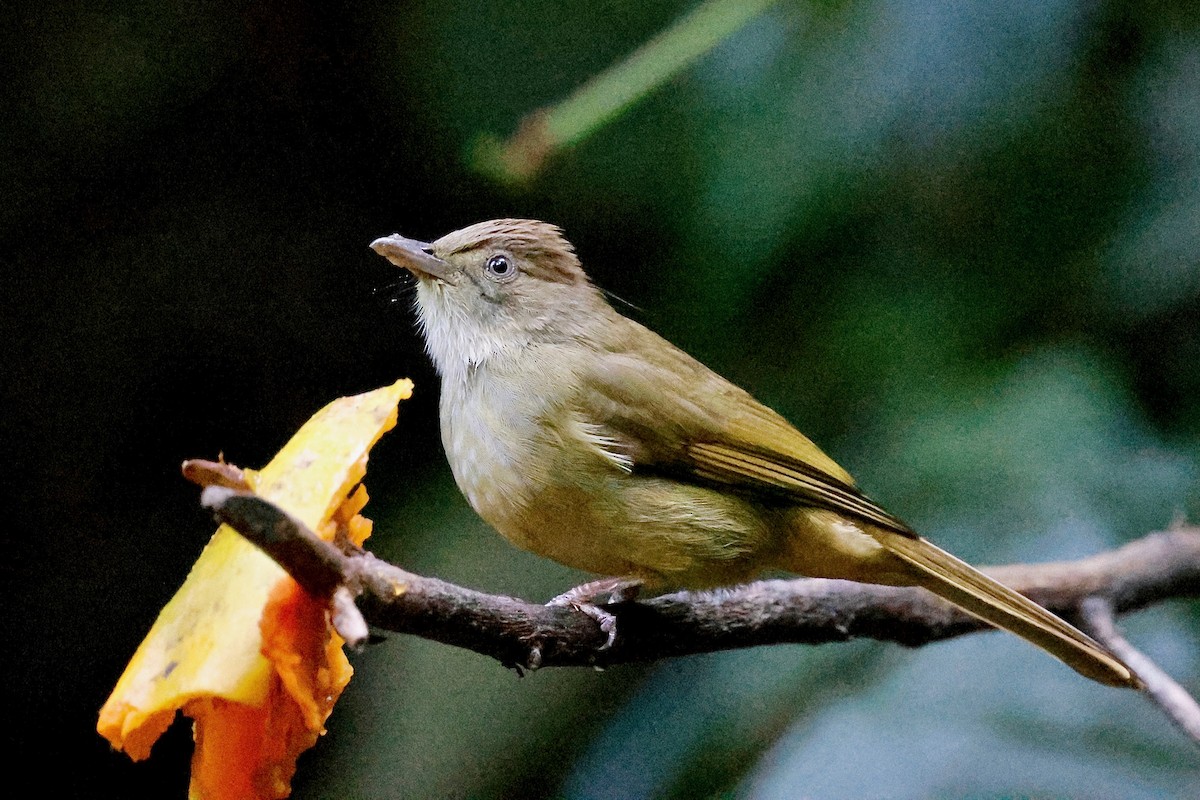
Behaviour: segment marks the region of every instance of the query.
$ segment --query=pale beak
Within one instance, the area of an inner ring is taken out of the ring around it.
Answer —
[[[407,269],[419,278],[434,278],[455,286],[456,282],[451,276],[453,269],[449,263],[433,255],[432,244],[406,238],[397,233],[374,240],[370,245],[372,249],[395,265]]]

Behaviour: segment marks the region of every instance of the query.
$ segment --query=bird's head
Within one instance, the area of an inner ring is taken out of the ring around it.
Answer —
[[[500,354],[534,343],[578,338],[596,319],[598,310],[609,308],[601,295],[589,282],[572,247],[558,227],[534,220],[502,219],[479,223],[426,243],[395,234],[375,240],[370,247],[393,263],[410,271],[417,277],[417,308],[427,346],[442,376],[483,363]]]

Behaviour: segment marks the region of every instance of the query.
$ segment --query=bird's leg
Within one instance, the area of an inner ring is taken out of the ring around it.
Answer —
[[[575,587],[549,601],[547,606],[560,606],[573,608],[594,619],[599,625],[601,631],[607,635],[607,641],[598,649],[605,650],[611,648],[615,641],[617,633],[615,616],[599,606],[627,602],[636,598],[643,585],[643,581],[635,578],[610,577],[592,581]]]

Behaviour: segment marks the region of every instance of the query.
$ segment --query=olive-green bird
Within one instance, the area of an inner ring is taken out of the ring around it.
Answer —
[[[594,582],[562,597],[592,612],[612,635],[611,617],[587,602],[600,594],[644,584],[652,588],[702,588],[738,584],[770,569],[877,584],[924,587],[983,620],[1023,637],[1092,679],[1109,685],[1138,686],[1138,678],[1117,657],[1060,618],[925,540],[858,490],[849,474],[778,414],[651,331],[615,311],[588,278],[560,228],[538,221],[505,219],[479,223],[426,244],[394,235],[375,240],[372,249],[417,276],[417,308],[426,344],[443,382],[440,409],[442,439],[456,482],[476,512],[515,545],[576,568],[617,579]]]

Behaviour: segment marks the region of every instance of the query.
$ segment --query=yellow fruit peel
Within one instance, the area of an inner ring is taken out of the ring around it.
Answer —
[[[100,712],[98,732],[135,760],[143,760],[180,710],[193,719],[195,740],[190,797],[205,800],[287,797],[297,755],[314,743],[353,670],[341,650],[342,642],[330,626],[326,600],[311,598],[272,560],[227,526],[219,527],[178,592],[163,609]],[[257,495],[277,505],[328,540],[341,525],[358,545],[370,534],[371,522],[359,514],[368,498],[361,484],[370,448],[396,422],[398,402],[411,396],[412,382],[403,379],[390,386],[334,401],[313,416],[260,472],[246,471],[246,480]]]

